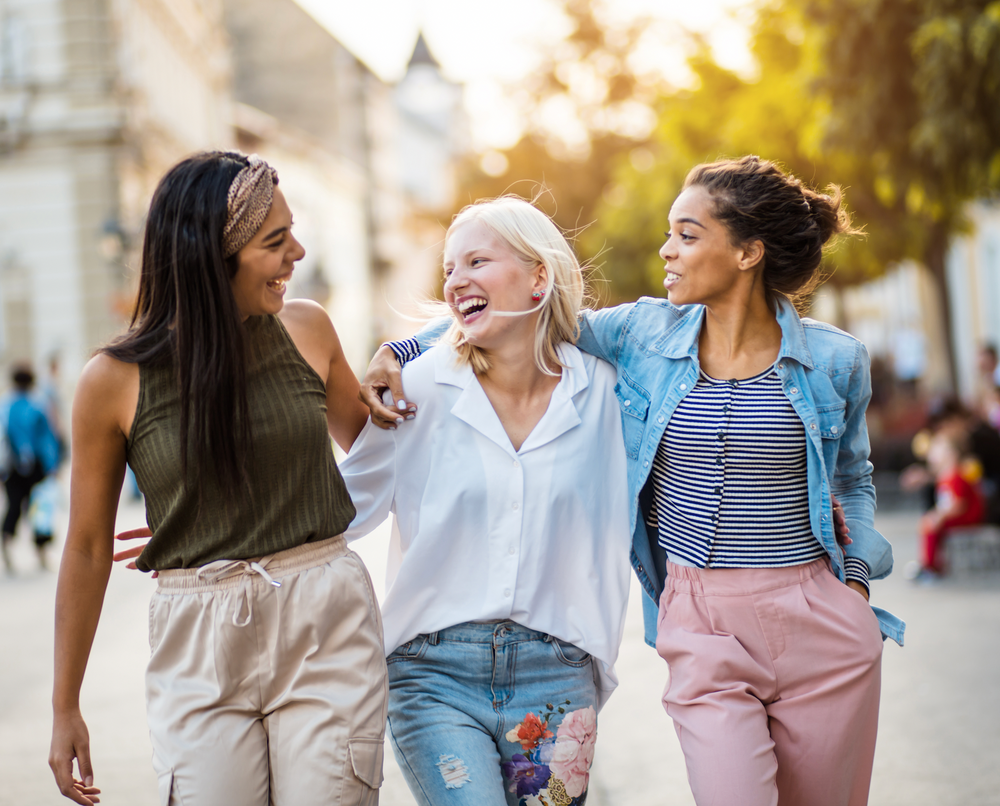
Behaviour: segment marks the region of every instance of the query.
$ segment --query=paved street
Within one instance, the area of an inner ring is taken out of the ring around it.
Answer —
[[[1000,573],[969,574],[931,588],[913,586],[902,578],[901,567],[915,555],[914,512],[880,514],[877,525],[894,544],[898,572],[889,580],[875,584],[873,599],[908,621],[907,648],[886,643],[880,733],[871,801],[874,806],[978,806],[1000,802],[1000,613]],[[83,708],[90,727],[97,781],[107,806],[155,806],[158,802],[144,717],[143,670],[146,657],[147,604],[153,583],[142,574],[115,568],[83,691]],[[62,804],[47,767],[50,720],[52,621],[55,574],[37,572],[28,539],[23,534],[15,551],[22,573],[16,578],[0,578],[0,628],[4,649],[0,677],[0,804]],[[692,803],[675,734],[659,703],[666,667],[641,640],[641,613],[635,588],[618,669],[622,684],[601,715],[601,729],[589,803],[593,806],[686,806]],[[382,806],[412,806],[413,802],[387,748]],[[380,588],[384,566],[385,530],[358,545]],[[142,506],[126,502],[119,513],[119,529],[143,524]]]

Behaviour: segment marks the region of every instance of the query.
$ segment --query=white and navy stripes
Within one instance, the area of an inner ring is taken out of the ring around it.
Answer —
[[[414,338],[386,342],[381,346],[388,346],[393,352],[400,366],[404,366],[410,361],[420,356],[421,350],[418,341]]]
[[[783,393],[780,379],[772,367],[754,378],[740,381],[718,381],[702,373],[696,385],[675,410],[658,448],[652,471],[659,542],[672,558],[700,567],[781,567],[807,563],[825,556],[825,551],[811,531],[805,433],[802,422]]]

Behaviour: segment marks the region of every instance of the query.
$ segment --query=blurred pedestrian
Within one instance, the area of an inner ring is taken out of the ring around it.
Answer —
[[[952,528],[983,523],[985,513],[985,502],[976,478],[970,478],[963,465],[968,456],[967,444],[963,434],[940,428],[931,438],[927,459],[928,466],[935,479],[935,505],[920,518],[920,558],[918,567],[908,566],[905,573],[908,578],[921,582],[932,582],[945,572],[943,561],[943,545]]]
[[[748,157],[693,168],[668,217],[671,229],[663,248],[668,300],[648,300],[582,315],[579,347],[616,365],[633,519],[633,567],[659,612],[647,608],[647,625],[671,671],[663,702],[675,724],[697,804],[859,806],[867,802],[875,746],[883,635],[902,643],[905,624],[887,612],[868,606],[869,580],[885,577],[892,569],[891,546],[874,528],[874,495],[865,413],[871,392],[867,353],[860,341],[828,325],[800,318],[791,301],[816,287],[823,247],[835,234],[851,230],[838,193],[818,194],[768,161]],[[405,399],[392,353],[405,357],[429,346],[439,327],[376,355],[362,386],[375,420],[392,416],[376,397],[387,386],[396,402]],[[852,541],[844,550],[836,543],[831,491],[842,501]]]
[[[155,191],[147,217],[137,304],[129,330],[90,359],[79,381],[73,408],[71,518],[57,590],[53,737],[49,762],[63,795],[87,806],[97,801],[87,728],[80,711],[80,690],[112,563],[115,517],[127,461],[145,495],[151,538],[138,559],[139,568],[160,574],[150,608],[150,658],[146,677],[147,713],[161,800],[165,804],[374,805],[380,786],[387,683],[380,620],[367,571],[341,535],[356,513],[333,457],[330,435],[348,450],[367,418],[330,317],[317,303],[283,300],[287,282],[305,251],[291,232],[292,216],[273,169],[261,159],[228,151],[191,156],[170,170]]]
[[[6,444],[6,456],[0,469],[7,495],[7,507],[2,526],[2,556],[8,575],[16,572],[10,552],[10,545],[14,539],[20,518],[26,512],[33,488],[57,470],[59,457],[58,442],[49,422],[44,403],[32,393],[35,382],[34,372],[27,364],[19,364],[14,367],[11,376],[14,388],[0,399],[0,427],[3,431]],[[46,568],[46,550],[53,534],[35,531],[34,540],[40,566]]]
[[[991,523],[1000,523],[1000,433],[952,394],[930,401],[925,425],[912,439],[912,450],[918,462],[904,469],[899,479],[903,489],[919,493],[925,510],[929,511],[935,508],[937,501],[936,473],[928,465],[928,453],[934,438],[940,432],[965,448],[961,471],[966,478],[977,483],[985,503],[984,519]],[[906,574],[912,578],[919,566],[909,566]]]

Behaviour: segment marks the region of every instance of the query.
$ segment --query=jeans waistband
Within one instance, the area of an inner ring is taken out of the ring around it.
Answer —
[[[821,573],[831,572],[829,558],[823,557],[809,563],[784,567],[744,568],[699,568],[677,565],[668,561],[666,565],[667,571],[666,587],[674,591],[696,595],[731,596],[742,596],[799,584]]]
[[[509,620],[486,622],[464,622],[426,635],[430,644],[436,645],[443,641],[467,643],[504,644],[532,641],[552,642],[553,638],[549,634],[529,628]]]

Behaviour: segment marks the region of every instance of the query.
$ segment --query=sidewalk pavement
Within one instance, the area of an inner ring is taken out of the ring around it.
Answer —
[[[1000,572],[967,573],[933,587],[919,587],[905,581],[900,570],[915,554],[916,512],[880,513],[876,524],[893,543],[897,570],[890,579],[874,583],[873,600],[908,621],[906,649],[886,643],[879,741],[870,801],[873,806],[983,806],[1000,803],[1000,684]],[[90,729],[96,779],[105,806],[155,806],[158,800],[144,715],[143,672],[147,654],[147,606],[153,583],[144,575],[118,567],[113,572],[84,687],[81,704]],[[46,764],[51,725],[52,631],[55,573],[37,572],[28,535],[22,535],[14,552],[21,572],[16,578],[0,578],[0,632],[5,650],[0,672],[0,803],[36,806],[63,803]],[[617,668],[622,684],[600,715],[600,732],[588,803],[592,806],[689,806],[693,805],[676,736],[659,702],[667,670],[654,651],[643,644],[639,590],[634,584],[623,645]],[[379,592],[383,584],[388,526],[355,545],[370,567]],[[414,806],[388,746],[381,806]],[[119,530],[144,524],[142,505],[125,501],[119,511]]]

